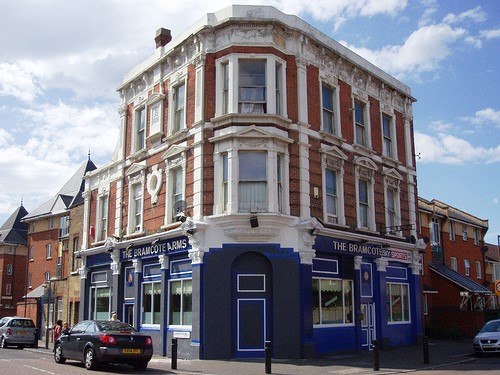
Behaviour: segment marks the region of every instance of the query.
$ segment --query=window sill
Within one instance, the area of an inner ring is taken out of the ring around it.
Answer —
[[[360,144],[355,143],[352,146],[355,153],[365,156],[370,157],[373,155],[374,155],[374,151],[368,147]]]
[[[334,134],[326,132],[322,130],[320,130],[319,133],[321,135],[321,139],[325,141],[327,141],[336,145],[340,147],[346,140],[343,138]]]
[[[263,124],[273,124],[282,127],[289,127],[291,121],[279,115],[273,114],[244,114],[232,113],[212,118],[211,121],[215,127],[232,125],[235,124],[252,124],[256,125]]]

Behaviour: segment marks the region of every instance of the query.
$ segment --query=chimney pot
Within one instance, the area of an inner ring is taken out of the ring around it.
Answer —
[[[157,30],[155,38],[156,48],[162,47],[169,43],[172,39],[171,32],[169,29],[161,28]]]

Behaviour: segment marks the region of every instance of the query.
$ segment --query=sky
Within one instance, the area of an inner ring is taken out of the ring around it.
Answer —
[[[200,0],[171,1],[161,0],[20,0],[0,2],[0,151],[0,226],[22,204],[30,213],[53,196],[90,156],[98,167],[110,162],[118,139],[120,98],[117,91],[126,73],[155,52],[154,34],[161,26],[170,29],[174,38],[206,14],[237,3],[223,0],[204,1]],[[500,226],[500,1],[491,0],[262,0],[237,2],[238,4],[271,5],[285,13],[296,15],[409,86],[416,101],[413,108],[419,196],[427,200],[436,199],[489,222],[489,230],[484,240],[497,245]]]

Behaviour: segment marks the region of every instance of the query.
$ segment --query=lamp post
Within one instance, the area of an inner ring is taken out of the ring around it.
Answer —
[[[51,306],[52,292],[52,282],[56,279],[51,277],[48,281],[48,285],[46,281],[45,285],[46,289],[48,286],[48,291],[47,296],[48,294],[47,305],[47,314],[46,319],[45,336],[45,348],[48,349],[49,337],[49,323]]]

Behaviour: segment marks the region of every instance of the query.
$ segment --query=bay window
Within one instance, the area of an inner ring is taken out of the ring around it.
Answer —
[[[268,207],[267,192],[267,156],[265,151],[253,152],[241,151],[239,154],[239,174],[240,176],[238,188],[239,198],[239,212],[266,212]]]

